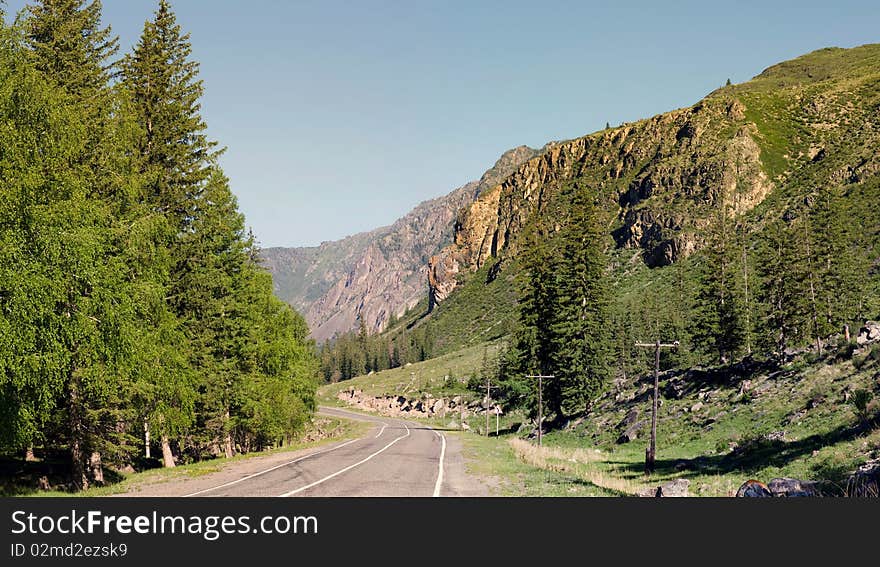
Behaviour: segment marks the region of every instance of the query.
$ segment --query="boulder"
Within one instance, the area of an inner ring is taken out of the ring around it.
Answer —
[[[846,495],[850,497],[880,497],[880,459],[867,462],[863,465],[848,479],[846,489]]]
[[[703,408],[704,404],[702,402],[698,402],[691,406],[690,411],[692,412],[696,412]]]
[[[444,416],[446,412],[445,411],[445,403],[442,398],[436,400],[431,407],[431,411],[435,414],[440,416]]]
[[[663,396],[672,399],[679,399],[683,397],[686,386],[685,380],[678,378],[669,380],[663,389]]]
[[[618,428],[621,429],[627,429],[638,421],[639,414],[639,410],[636,406],[627,413],[623,420],[619,423]]]
[[[880,323],[873,321],[867,321],[863,327],[860,330],[856,340],[859,345],[864,345],[875,342],[880,341]]]
[[[735,497],[772,497],[773,495],[767,486],[759,481],[751,479],[745,482],[738,490]]]
[[[655,487],[644,489],[637,494],[641,497],[688,497],[690,481],[687,479],[679,478],[667,482]]]
[[[657,490],[658,494],[656,495],[663,497],[689,497],[689,486],[690,482],[688,479],[678,478],[660,485]]]
[[[786,431],[774,431],[765,435],[766,440],[771,441],[782,442],[786,442]]]
[[[783,477],[772,479],[767,485],[768,490],[776,497],[818,497],[822,495],[822,491],[816,482],[804,481],[792,478]]]
[[[645,426],[645,421],[641,421],[633,424],[626,428],[617,439],[617,444],[623,444],[631,442],[637,439],[639,431]]]

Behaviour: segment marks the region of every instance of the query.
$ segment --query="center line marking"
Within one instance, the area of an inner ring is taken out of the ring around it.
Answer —
[[[380,437],[386,428],[387,426],[387,422],[385,425],[384,423],[382,427],[380,430],[376,435],[375,438],[376,438]]]
[[[321,479],[299,488],[280,495],[277,497],[289,497],[325,482],[356,467],[365,463],[385,451],[399,441],[409,436],[411,432],[407,425],[404,423],[406,434],[396,438],[381,449],[365,458],[336,472]]]
[[[199,495],[208,492],[231,486],[239,483],[296,463],[314,456],[327,453],[346,446],[362,439],[360,438],[349,441],[337,446],[325,450],[314,452],[296,459],[244,477],[236,480],[189,494],[182,496],[185,498]]]

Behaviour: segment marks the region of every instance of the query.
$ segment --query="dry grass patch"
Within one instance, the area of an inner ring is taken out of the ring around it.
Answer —
[[[622,494],[635,496],[646,487],[631,480],[614,475],[612,467],[606,461],[603,453],[595,449],[568,449],[557,447],[540,447],[517,437],[508,441],[514,452],[519,459],[529,465],[538,468],[571,475],[604,489]]]

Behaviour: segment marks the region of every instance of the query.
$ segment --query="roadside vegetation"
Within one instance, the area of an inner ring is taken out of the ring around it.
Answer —
[[[9,26],[0,3],[0,304],[0,455],[27,471],[33,462],[52,462],[54,475],[64,476],[71,491],[112,483],[121,470],[167,467],[277,447],[300,434],[313,413],[318,365],[305,319],[274,296],[271,275],[259,264],[257,247],[219,163],[220,147],[208,138],[200,110],[203,87],[188,35],[181,29],[167,0],[161,0],[133,50],[123,56],[110,28],[101,26],[101,1],[35,0]]]
[[[423,335],[418,360],[472,346],[487,329],[498,329],[499,356],[490,364],[472,362],[471,396],[478,400],[487,381],[494,385],[493,400],[505,408],[509,436],[534,436],[539,397],[543,404],[546,451],[531,454],[518,444],[502,453],[550,470],[564,460],[546,450],[599,449],[604,458],[565,471],[585,479],[600,473],[637,486],[643,481],[645,428],[649,421],[654,350],[634,345],[659,341],[678,345],[660,353],[662,404],[659,412],[658,463],[650,482],[676,477],[688,478],[696,494],[727,495],[746,479],[785,476],[824,481],[833,493],[858,466],[878,458],[877,431],[879,402],[880,314],[880,162],[877,155],[880,44],[848,49],[823,49],[769,68],[751,81],[723,86],[692,107],[587,136],[570,147],[572,161],[548,174],[537,199],[529,182],[508,178],[497,217],[470,229],[478,239],[457,250],[464,257],[485,245],[482,228],[504,230],[504,247],[459,272],[458,288],[432,312],[410,313],[404,328],[443,331]],[[476,431],[487,429],[475,415],[467,422]],[[532,375],[546,375],[540,397]],[[400,323],[375,341],[400,335]],[[427,376],[434,365],[428,360],[417,367]],[[428,381],[420,387],[423,394],[437,383]]]
[[[1,479],[0,496],[106,496],[136,492],[139,487],[212,474],[241,461],[279,453],[293,452],[318,447],[329,443],[362,437],[371,427],[370,423],[322,416],[317,416],[305,426],[299,435],[288,444],[266,451],[238,454],[230,459],[219,459],[205,460],[169,468],[150,468],[138,472],[133,470],[118,472],[108,477],[104,485],[77,492],[58,490],[57,486],[64,486],[66,479],[61,472],[65,470],[65,463],[60,455],[58,461],[47,460],[26,463],[0,458]]]
[[[533,496],[636,496],[674,479],[688,479],[690,496],[732,496],[745,480],[787,477],[823,482],[830,494],[845,492],[847,477],[864,462],[880,459],[880,345],[859,350],[846,346],[818,358],[808,351],[781,365],[746,367],[734,365],[662,373],[656,471],[646,476],[644,469],[650,414],[650,375],[640,375],[618,385],[598,399],[591,414],[544,433],[542,448],[537,447],[535,422],[525,409],[506,410],[499,420],[496,437],[494,415],[486,437],[484,413],[467,418],[469,432],[452,431],[462,438],[468,471],[484,478],[494,494]],[[415,398],[429,394],[437,398],[460,395],[478,399],[484,394],[461,381],[454,389],[443,388],[442,375],[480,376],[484,361],[480,347],[410,366],[411,371],[436,378],[425,380],[406,394]],[[410,373],[396,372],[359,377],[350,382],[324,386],[318,391],[321,402],[346,406],[334,396],[346,387],[362,388],[371,395],[382,396],[400,392]],[[457,422],[457,415],[426,420],[430,425],[443,428]],[[622,438],[633,423],[635,434],[631,439]],[[637,416],[627,422],[632,411]]]

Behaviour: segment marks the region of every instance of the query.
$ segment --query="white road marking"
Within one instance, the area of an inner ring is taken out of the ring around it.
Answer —
[[[380,430],[376,435],[375,438],[376,438],[380,437],[386,428],[387,427],[387,423],[385,423]]]
[[[436,431],[433,432],[440,437],[442,442],[439,463],[439,467],[438,474],[433,493],[433,497],[439,497],[443,480],[444,472],[444,462],[446,447],[446,440],[444,435]]]
[[[406,434],[396,438],[381,449],[361,460],[321,479],[299,488],[280,495],[277,497],[289,497],[313,487],[321,484],[337,476],[365,463],[385,451],[399,441],[409,436],[411,432],[407,425],[403,424],[406,429]]]
[[[354,439],[326,450],[318,451],[281,464],[270,468],[241,478],[236,480],[189,494],[183,496],[184,498],[198,495],[234,485],[239,483],[259,476],[318,455],[328,453],[346,446],[362,439]]]

